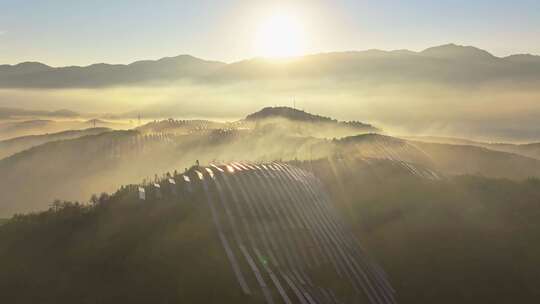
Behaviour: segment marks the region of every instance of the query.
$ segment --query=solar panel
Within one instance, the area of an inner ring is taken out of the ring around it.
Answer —
[[[272,248],[274,244],[268,240],[268,228],[266,225],[266,221],[262,220],[262,217],[259,210],[256,207],[255,200],[251,191],[250,187],[246,187],[244,184],[243,176],[232,175],[232,179],[237,182],[236,183],[245,202],[248,207],[248,211],[250,211],[252,216],[257,219],[259,219],[255,221],[255,226],[259,232],[259,236],[262,242],[262,244],[272,263],[276,266],[279,264],[277,259]]]
[[[235,170],[239,171],[243,171],[243,169],[239,166],[234,163],[231,163],[230,166],[232,166]]]
[[[254,275],[262,291],[267,303],[273,303],[270,290],[266,283],[255,262],[249,253],[248,250],[241,240],[240,234],[237,229],[233,229],[233,233],[238,233],[237,239],[238,245]],[[251,229],[243,214],[239,200],[234,191],[234,189],[228,179],[227,174],[222,174],[221,176],[233,199],[232,202],[238,210],[241,217],[241,222],[244,226],[244,232],[247,234],[249,242],[251,243],[253,248],[258,250],[255,241],[255,239],[251,233]],[[231,215],[230,225],[234,227],[237,220],[233,217],[234,213],[229,205],[224,195],[220,195],[223,204],[227,214]],[[221,187],[218,177],[215,180],[215,184],[218,189],[218,193],[222,193],[226,190]],[[260,261],[263,258],[259,258]]]
[[[244,170],[249,170],[249,168],[242,163],[236,162],[235,164]]]
[[[258,260],[261,261],[261,264],[267,273],[285,302],[289,303],[290,300],[287,295],[280,283],[278,278],[274,274],[269,265],[264,262],[265,258],[258,248],[254,245],[253,249],[256,253]],[[266,229],[269,227],[262,227],[261,223],[255,223],[255,230],[259,232],[260,239],[262,242],[265,248],[270,248],[270,242],[265,234],[270,232]],[[253,193],[248,193],[242,188],[247,187],[243,184],[246,182],[247,176],[243,175],[241,179],[234,182],[240,184],[241,193],[244,198],[247,196],[251,199],[255,198]],[[245,203],[248,204],[247,208],[249,212],[252,216],[261,216],[261,209],[257,210],[254,205],[250,204],[248,201],[244,200]],[[247,234],[251,236],[251,232],[250,226],[245,220],[241,221],[245,224]],[[226,181],[227,177],[226,175],[223,175],[224,180],[230,190],[230,184]],[[251,243],[255,245],[253,237],[249,237]],[[238,198],[235,198],[236,204],[239,204]],[[272,254],[272,250],[276,250],[277,251],[275,247],[268,253]],[[267,236],[271,237],[270,235]]]
[[[263,179],[260,168],[252,171],[256,178],[262,191],[260,193],[265,205],[268,206],[267,211],[269,216],[279,223],[277,226],[280,231],[277,234],[278,244],[281,237],[283,240],[282,245],[285,249],[285,254],[288,260],[291,261],[295,265],[304,265],[307,258],[303,253],[297,246],[299,242],[298,242],[292,238],[295,233],[289,233],[284,229],[287,228],[292,229],[292,222],[286,212],[282,212],[281,200],[287,198],[278,197],[278,193],[273,182],[269,179]],[[303,258],[299,258],[301,254]]]
[[[209,190],[206,180],[203,179],[202,176],[198,176],[201,178],[203,184],[203,188],[206,195],[208,204],[210,208],[213,221],[218,231],[218,234],[223,247],[224,247],[227,257],[231,265],[237,279],[242,289],[246,294],[250,294],[250,291],[244,278],[239,265],[233,251],[230,246],[229,242],[225,234],[220,221],[219,216],[215,208],[214,203]]]
[[[263,296],[264,296],[266,302],[270,304],[273,304],[274,302],[272,298],[271,293],[258,268],[256,264],[252,258],[248,253],[246,248],[242,246],[240,249],[241,249],[248,258],[247,261],[249,265],[253,271],[256,278],[263,292]]]
[[[371,273],[368,265],[360,266],[354,258],[347,251],[351,242],[347,242],[343,232],[344,231],[340,231],[335,222],[325,216],[331,215],[331,212],[319,212],[324,217],[320,219],[326,222],[326,229],[330,229],[329,233],[333,240],[338,245],[343,245],[337,247],[349,270],[351,270],[358,283],[362,285],[364,290],[368,289],[372,293],[367,295],[373,297],[380,301],[394,303],[391,294],[377,277],[367,277],[373,273]],[[319,187],[315,187],[310,183],[305,184],[310,190],[314,198],[315,205],[320,207],[321,197],[323,201],[325,197]],[[302,171],[297,168],[291,168],[291,170],[301,175],[307,176],[306,172]],[[315,188],[320,195],[317,197]],[[327,207],[328,204],[321,204]],[[313,176],[311,180],[316,180]]]
[[[311,222],[311,228],[317,232],[316,236],[319,240],[319,242],[326,251],[327,255],[330,257],[330,261],[333,265],[339,275],[344,274],[349,277],[349,275],[338,251],[327,233],[322,226],[322,224],[312,209],[308,207],[309,203],[308,203],[305,190],[301,188],[302,183],[290,183],[292,187],[296,192],[299,197],[300,206],[307,215],[308,222]],[[302,179],[292,174],[289,170],[288,166],[285,166],[283,172],[285,174],[290,178],[295,180],[302,181]]]
[[[307,300],[305,298],[299,288],[294,283],[287,275],[280,271],[280,275],[284,278],[285,281],[291,289],[301,304],[308,304]]]
[[[214,175],[213,171],[209,168],[205,168],[205,169],[212,179],[213,177],[214,179]]]
[[[311,251],[314,256],[315,263],[318,265],[328,260],[325,250],[320,250],[324,248],[323,247],[315,233],[314,229],[311,228],[311,223],[308,219],[304,210],[300,206],[299,198],[290,186],[288,181],[285,178],[282,171],[274,171],[275,173],[276,181],[281,185],[278,188],[282,189],[286,195],[291,198],[296,203],[287,204],[285,205],[288,209],[291,214],[295,217],[300,226],[305,228],[307,232],[309,241],[313,244],[312,248],[318,248],[319,250],[315,251]]]
[[[352,284],[354,284],[353,278],[351,277],[351,273],[356,280],[357,283],[363,286],[362,281],[359,277],[347,255],[343,251],[338,240],[338,237],[329,229],[328,225],[323,216],[319,213],[317,208],[312,208],[314,217],[316,222],[320,224],[318,230],[320,236],[324,239],[326,243],[330,243],[333,249],[333,257],[337,263],[344,272],[346,276],[350,279]],[[307,194],[310,190],[309,183],[302,183],[303,191]],[[297,174],[294,170],[286,166],[285,171],[291,174]],[[316,196],[312,198],[315,201],[319,200]],[[302,177],[297,175],[297,178],[302,179]],[[314,195],[316,194],[310,193]]]
[[[145,190],[143,187],[138,187],[138,192],[139,198],[140,200],[144,200],[146,199],[146,195]]]
[[[317,224],[312,217],[312,215],[309,209],[306,209],[305,202],[305,198],[299,190],[297,183],[293,183],[285,181],[284,183],[284,187],[289,190],[296,199],[297,204],[295,205],[301,210],[299,214],[303,214],[308,228],[314,231],[318,230],[317,229]],[[277,173],[283,179],[290,179],[291,177],[287,175],[285,170],[282,170]],[[319,235],[315,239],[320,240]],[[323,246],[320,243],[319,246]]]
[[[278,292],[286,304],[292,304],[292,302],[283,288],[279,280],[275,275],[271,269],[267,264],[263,263],[263,267],[266,271],[270,277],[275,287],[277,288]],[[262,256],[256,247],[254,250],[256,254],[259,258],[259,260]]]
[[[168,178],[167,181],[167,188],[172,195],[175,196],[178,194],[177,186],[176,182],[174,178]]]
[[[220,172],[222,172],[223,174],[224,170],[217,166],[213,164],[211,164],[212,167]]]

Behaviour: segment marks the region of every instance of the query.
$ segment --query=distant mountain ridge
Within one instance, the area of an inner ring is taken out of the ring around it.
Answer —
[[[70,110],[64,109],[53,111],[35,110],[31,110],[16,108],[0,107],[0,119],[11,118],[15,117],[36,116],[59,117],[67,117],[71,118],[80,116],[80,114]]]
[[[36,135],[23,136],[6,140],[0,140],[0,159],[11,155],[48,142],[62,140],[73,139],[88,135],[94,135],[106,132],[113,131],[108,128],[88,128],[90,129],[78,130],[71,130],[48,134]]]
[[[504,57],[497,57],[486,51],[475,47],[447,44],[416,52],[406,50],[386,51],[376,50],[324,53],[285,59],[268,59],[258,58],[229,63],[203,60],[189,55],[183,55],[153,60],[138,61],[127,65],[102,63],[86,66],[52,67],[36,62],[26,62],[15,65],[0,65],[0,88],[86,88],[159,83],[183,80],[199,81],[204,83],[213,82],[251,80],[285,76],[308,78],[333,77],[338,79],[400,81],[428,80],[449,83],[483,82],[493,80],[540,81],[540,56],[521,54]]]
[[[137,61],[127,65],[100,63],[82,67],[78,66],[58,67],[52,67],[36,62],[26,62],[15,65],[0,65],[0,87],[43,88],[99,87],[101,87],[158,81],[174,80],[185,78],[200,77],[225,64],[224,63],[199,59],[189,55],[181,55],[174,57],[167,57],[156,60],[149,60]]]
[[[447,44],[445,45],[433,47],[424,50],[419,54],[426,56],[437,58],[459,58],[463,57],[465,58],[498,59],[502,59],[499,57],[497,57],[487,51],[471,46],[461,46],[454,44]]]

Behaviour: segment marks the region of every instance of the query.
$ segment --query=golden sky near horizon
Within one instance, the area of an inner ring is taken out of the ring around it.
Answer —
[[[201,0],[197,1],[167,0],[158,1],[128,0],[105,1],[31,0],[25,1],[5,0],[0,7],[0,63],[12,64],[25,61],[39,61],[53,66],[84,65],[101,62],[112,63],[129,63],[137,60],[158,58],[187,54],[206,59],[230,62],[259,56],[274,57],[338,51],[377,49],[389,50],[406,49],[417,51],[437,45],[452,43],[477,46],[501,57],[516,53],[540,53],[540,1],[526,0],[509,1],[421,0],[396,1],[386,0],[286,0],[267,1],[263,0]]]

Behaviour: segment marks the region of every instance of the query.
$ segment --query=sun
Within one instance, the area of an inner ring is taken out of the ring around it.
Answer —
[[[301,55],[305,53],[305,34],[304,29],[299,19],[291,14],[280,13],[269,16],[260,23],[256,32],[256,36],[254,42],[256,55],[271,58],[292,57]]]

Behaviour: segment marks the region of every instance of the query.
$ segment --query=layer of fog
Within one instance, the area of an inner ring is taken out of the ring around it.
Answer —
[[[122,87],[98,89],[26,90],[0,90],[1,106],[21,107],[44,110],[67,109],[84,113],[102,113],[106,117],[135,119],[140,114],[144,119],[201,117],[222,120],[235,120],[266,106],[283,105],[296,107],[311,112],[343,120],[357,120],[373,124],[392,134],[454,136],[480,140],[499,141],[531,141],[540,140],[540,128],[537,124],[540,114],[540,87],[531,84],[519,86],[511,83],[486,83],[474,86],[448,86],[430,83],[394,83],[338,81],[334,79],[316,80],[285,80],[268,80],[246,81],[223,84],[197,84],[184,82],[163,86]]]

